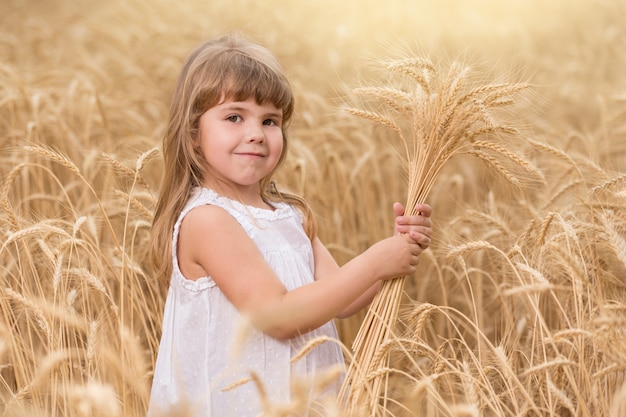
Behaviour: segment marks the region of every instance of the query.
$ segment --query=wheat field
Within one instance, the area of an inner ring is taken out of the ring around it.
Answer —
[[[406,164],[398,156],[402,145],[393,131],[343,110],[356,88],[364,84],[384,86],[385,79],[372,68],[389,59],[424,56],[444,69],[461,62],[471,68],[469,79],[478,85],[523,82],[530,86],[512,106],[498,114],[520,132],[497,149],[515,154],[527,169],[490,169],[471,155],[459,155],[444,166],[426,202],[434,207],[434,243],[422,256],[416,275],[406,279],[392,337],[374,348],[376,364],[361,384],[383,379],[382,388],[367,408],[345,411],[328,404],[323,416],[549,416],[620,417],[626,414],[626,36],[625,0],[486,1],[365,0],[298,2],[131,0],[2,0],[0,10],[0,417],[145,416],[166,288],[149,272],[144,257],[161,170],[159,141],[176,75],[186,54],[201,42],[229,30],[241,31],[274,51],[289,75],[296,94],[296,111],[290,134],[290,156],[278,176],[278,182],[309,199],[319,218],[319,234],[340,264],[393,231],[392,202],[407,199]],[[363,316],[337,321],[347,360]],[[289,405],[269,405],[266,416],[288,415]]]

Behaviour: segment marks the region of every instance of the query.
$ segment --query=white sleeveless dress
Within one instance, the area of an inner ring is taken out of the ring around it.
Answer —
[[[205,188],[196,188],[175,224],[172,244],[173,270],[165,307],[160,345],[154,372],[148,417],[167,415],[168,410],[188,408],[194,417],[254,417],[262,415],[263,409],[258,387],[251,381],[226,391],[222,389],[238,382],[254,373],[262,383],[266,398],[271,403],[289,404],[290,398],[290,386],[293,378],[315,378],[317,372],[329,367],[344,364],[341,348],[337,342],[323,342],[300,360],[290,364],[291,359],[310,340],[323,336],[338,340],[336,328],[332,321],[308,333],[286,341],[278,340],[254,329],[242,333],[241,316],[209,276],[192,281],[185,278],[179,270],[176,249],[181,221],[190,210],[201,205],[217,205],[232,215],[255,243],[265,259],[288,290],[313,282],[314,261],[311,243],[304,231],[300,212],[288,204],[276,202],[274,211],[244,205]],[[336,389],[342,381],[337,381]]]

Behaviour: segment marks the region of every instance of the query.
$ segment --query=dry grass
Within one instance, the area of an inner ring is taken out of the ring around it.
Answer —
[[[408,214],[418,215],[416,204],[426,202],[442,171],[452,157],[463,153],[475,156],[482,160],[513,187],[518,188],[522,182],[515,168],[527,175],[540,178],[538,171],[522,157],[490,139],[495,138],[511,148],[520,140],[517,130],[496,120],[494,110],[513,104],[513,98],[518,92],[527,88],[526,84],[491,84],[475,86],[467,85],[470,67],[454,62],[448,70],[438,68],[426,58],[410,57],[384,63],[381,72],[390,76],[386,86],[358,88],[354,91],[357,96],[374,97],[375,101],[358,104],[360,108],[348,107],[347,112],[388,128],[398,135],[399,146],[405,148],[402,157],[408,180],[408,195],[405,206]],[[373,383],[365,388],[363,381],[370,378],[369,374],[386,365],[386,360],[380,361],[377,349],[387,341],[393,333],[406,277],[401,277],[384,283],[369,309],[354,343],[355,356],[351,363],[340,396],[347,396],[350,411],[368,402],[373,410],[378,400],[380,388],[386,375],[373,378]]]
[[[326,416],[622,416],[626,411],[626,287],[626,180],[626,101],[624,1],[616,1],[469,3],[451,0],[436,3],[393,1],[382,9],[374,2],[318,2],[291,4],[283,2],[176,3],[168,1],[42,2],[10,0],[0,3],[0,250],[0,416],[145,416],[165,294],[142,262],[161,166],[157,146],[173,82],[184,55],[202,40],[232,28],[242,29],[274,49],[292,78],[298,105],[291,136],[291,154],[280,180],[312,202],[320,218],[320,234],[340,263],[393,231],[391,202],[405,200],[409,190],[397,124],[378,108],[362,109],[392,130],[339,112],[334,100],[357,76],[374,82],[359,93],[379,99],[403,115],[402,102],[414,92],[381,87],[388,81],[357,67],[369,53],[375,63],[393,57],[427,56],[434,64],[462,57],[480,77],[468,85],[504,85],[512,79],[526,79],[535,87],[527,101],[511,103],[491,95],[492,104],[515,104],[496,109],[496,118],[522,130],[520,143],[496,145],[477,134],[468,150],[500,169],[500,176],[471,155],[458,155],[441,169],[426,201],[434,207],[435,243],[423,254],[418,273],[406,279],[394,331],[373,350],[373,366],[361,383],[376,401],[350,413],[329,401],[319,405],[317,413]],[[291,404],[266,404],[267,415],[301,414],[306,389],[296,383]],[[342,343],[350,347],[365,316],[338,321]],[[462,98],[463,85],[444,77],[445,88]],[[428,89],[424,74],[406,67],[404,72]],[[332,370],[314,385],[321,391],[337,374]],[[486,115],[475,108],[465,114],[468,119]],[[529,165],[537,168],[538,177],[524,176]],[[442,121],[440,134],[458,124]],[[525,182],[514,188],[507,175]],[[378,394],[373,381],[385,381]]]

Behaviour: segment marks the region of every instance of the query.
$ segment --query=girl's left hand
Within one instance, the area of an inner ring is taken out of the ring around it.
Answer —
[[[393,204],[393,211],[396,216],[395,227],[396,234],[399,233],[409,234],[412,239],[416,241],[423,250],[427,249],[430,245],[432,237],[432,223],[430,218],[432,211],[431,206],[426,204],[418,204],[416,207],[416,211],[421,214],[413,216],[404,215],[404,207],[401,203],[397,202]]]

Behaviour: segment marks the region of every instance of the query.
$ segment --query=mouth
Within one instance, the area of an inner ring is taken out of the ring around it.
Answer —
[[[261,153],[251,152],[239,152],[241,153],[237,153],[237,155],[245,157],[254,158],[261,158],[265,157],[265,155]]]

